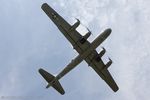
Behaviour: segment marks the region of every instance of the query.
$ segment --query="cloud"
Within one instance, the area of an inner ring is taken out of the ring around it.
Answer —
[[[0,53],[1,66],[2,73],[0,73],[1,85],[0,95],[10,95],[10,97],[15,90],[15,95],[29,95],[31,94],[37,96],[42,95],[44,100],[51,99],[69,99],[71,98],[76,99],[97,100],[97,98],[105,100],[121,100],[119,99],[126,100],[130,99],[133,100],[142,100],[140,99],[148,100],[149,94],[149,83],[150,85],[149,72],[150,47],[149,45],[150,41],[149,36],[150,31],[149,26],[150,26],[149,19],[150,8],[149,7],[150,1],[135,0],[131,1],[125,0],[113,0],[115,1],[107,0],[82,0],[69,0],[71,1],[66,0],[48,1],[48,3],[54,8],[68,21],[68,20],[72,22],[74,21],[72,17],[76,17],[80,19],[83,25],[84,26],[88,26],[94,35],[90,37],[90,41],[94,39],[100,32],[109,27],[113,28],[112,29],[112,33],[110,36],[102,45],[106,48],[107,52],[103,60],[107,60],[107,57],[110,56],[114,62],[109,69],[118,84],[120,89],[117,93],[113,93],[109,88],[99,77],[91,68],[84,67],[88,65],[84,62],[75,69],[61,80],[61,82],[65,89],[67,93],[63,96],[61,96],[56,92],[52,89],[45,90],[44,87],[45,82],[40,76],[37,72],[38,68],[42,66],[50,72],[55,74],[61,70],[69,61],[77,54],[72,50],[71,46],[65,38],[61,34],[54,25],[47,17],[42,11],[40,7],[42,2],[40,0],[36,2],[30,1],[12,1],[10,2],[2,0],[0,4],[1,11],[0,28],[1,26],[0,35]],[[79,30],[84,34],[85,30],[82,26]],[[63,46],[59,46],[63,44]]]
[[[149,12],[150,12],[148,5],[149,3],[148,1],[146,2],[139,0],[130,1],[124,0],[116,0],[112,2],[112,1],[108,0],[103,2],[103,1],[94,0],[92,1],[87,0],[83,1],[70,1],[69,4],[73,4],[75,5],[70,8],[73,8],[70,10],[74,13],[72,15],[76,16],[80,16],[81,21],[85,22],[86,25],[93,28],[94,29],[93,27],[100,26],[99,28],[103,29],[107,27],[112,27],[113,31],[112,35],[108,38],[107,43],[106,42],[104,43],[108,49],[107,51],[112,53],[111,56],[113,56],[115,64],[111,66],[110,70],[114,76],[120,87],[118,94],[122,94],[120,95],[114,96],[114,100],[118,96],[120,96],[125,99],[130,99],[134,100],[147,99],[148,97],[149,90],[146,88],[150,87],[146,84],[150,84],[148,75],[149,76],[146,70],[149,70],[148,62],[146,61],[145,60],[150,58],[149,56],[149,52],[150,46],[148,45],[150,41],[149,40],[149,31],[150,31],[148,27],[150,23],[148,21]],[[89,84],[90,82],[85,85],[87,86],[89,90],[93,91],[99,86],[99,82],[98,84],[91,87],[92,84]],[[82,81],[89,81],[89,76],[87,79],[85,74],[85,78],[84,76]],[[113,99],[111,95],[107,99],[110,97],[111,100]],[[141,90],[145,91],[146,93],[141,92]],[[66,9],[71,7],[66,6]],[[91,81],[94,77],[90,78]],[[101,31],[98,28],[97,31]],[[89,74],[90,73],[86,72],[85,73]],[[104,92],[105,96],[106,92]],[[95,26],[90,26],[93,25]],[[138,74],[141,73],[143,74]]]

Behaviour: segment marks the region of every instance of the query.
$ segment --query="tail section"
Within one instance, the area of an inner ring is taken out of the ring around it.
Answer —
[[[39,72],[42,76],[48,83],[49,84],[45,87],[48,88],[51,86],[61,94],[63,94],[61,95],[65,94],[65,92],[60,83],[55,77],[55,76],[52,75],[46,71],[40,68],[39,71]]]

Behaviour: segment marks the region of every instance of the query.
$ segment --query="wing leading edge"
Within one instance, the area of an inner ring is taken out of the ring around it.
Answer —
[[[110,66],[105,66],[108,64],[105,65],[101,59],[101,58],[97,61],[98,60],[94,59],[95,58],[91,56],[93,55],[89,56],[84,60],[90,65],[88,66],[90,66],[94,69],[97,74],[103,79],[114,92],[118,91],[119,88],[118,87],[116,83],[110,73],[107,68]],[[95,54],[96,55],[97,55],[99,54],[95,51],[97,50],[93,51]]]
[[[104,81],[105,81],[114,92],[116,92],[120,89],[119,88],[113,78],[108,70],[109,69],[104,69],[103,68],[102,73],[105,77]]]
[[[42,8],[42,9],[47,15],[54,23],[57,27],[63,34],[66,38],[72,45],[74,48],[75,49],[76,49],[78,53],[83,53],[86,48],[89,47],[90,43],[87,41],[85,41],[83,45],[80,43],[80,40],[84,37],[77,31],[76,30],[76,29],[80,23],[80,22],[78,19],[77,21],[74,25],[70,25],[67,21],[63,20],[65,19],[63,18],[53,9],[46,3],[44,3],[41,8]]]

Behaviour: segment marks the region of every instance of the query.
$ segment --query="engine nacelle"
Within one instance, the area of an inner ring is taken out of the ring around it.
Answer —
[[[87,40],[91,34],[90,30],[88,33],[87,33],[82,37],[85,37],[83,38]]]
[[[112,64],[112,60],[109,58],[109,62],[107,62],[107,64],[105,66],[106,69],[110,67],[109,66]]]
[[[80,40],[80,43],[83,44],[84,44],[86,40],[83,36]]]
[[[78,18],[77,21],[73,26],[72,24],[70,31],[72,31],[76,29],[80,24],[80,20]]]
[[[106,51],[104,47],[102,47],[103,49],[99,54],[100,58],[101,57],[105,54]]]
[[[80,43],[83,44],[84,44],[84,42],[88,39],[91,34],[91,31],[88,32],[81,38]]]

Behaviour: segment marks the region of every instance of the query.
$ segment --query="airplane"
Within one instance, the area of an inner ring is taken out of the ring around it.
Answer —
[[[110,35],[111,31],[110,27],[103,32],[92,42],[91,43],[87,40],[91,34],[90,30],[89,32],[87,32],[83,37],[76,29],[80,24],[80,22],[77,18],[77,22],[75,24],[71,25],[66,21],[53,9],[46,3],[43,3],[41,7],[42,9],[46,14],[53,22],[57,27],[63,34],[66,38],[72,45],[75,50],[80,54],[72,60],[57,76],[54,76],[43,69],[41,68],[40,67],[39,72],[42,76],[48,83],[49,84],[45,87],[47,88],[52,87],[56,90],[61,94],[65,94],[65,92],[59,81],[61,78],[73,69],[84,60],[86,61],[89,66],[93,68],[98,75],[103,79],[114,92],[118,91],[119,88],[111,75],[108,70],[109,67],[112,63],[112,61],[109,57],[109,60],[105,65],[101,58],[105,54],[106,50],[105,51],[104,47],[102,51],[98,53],[96,50],[97,47]]]

